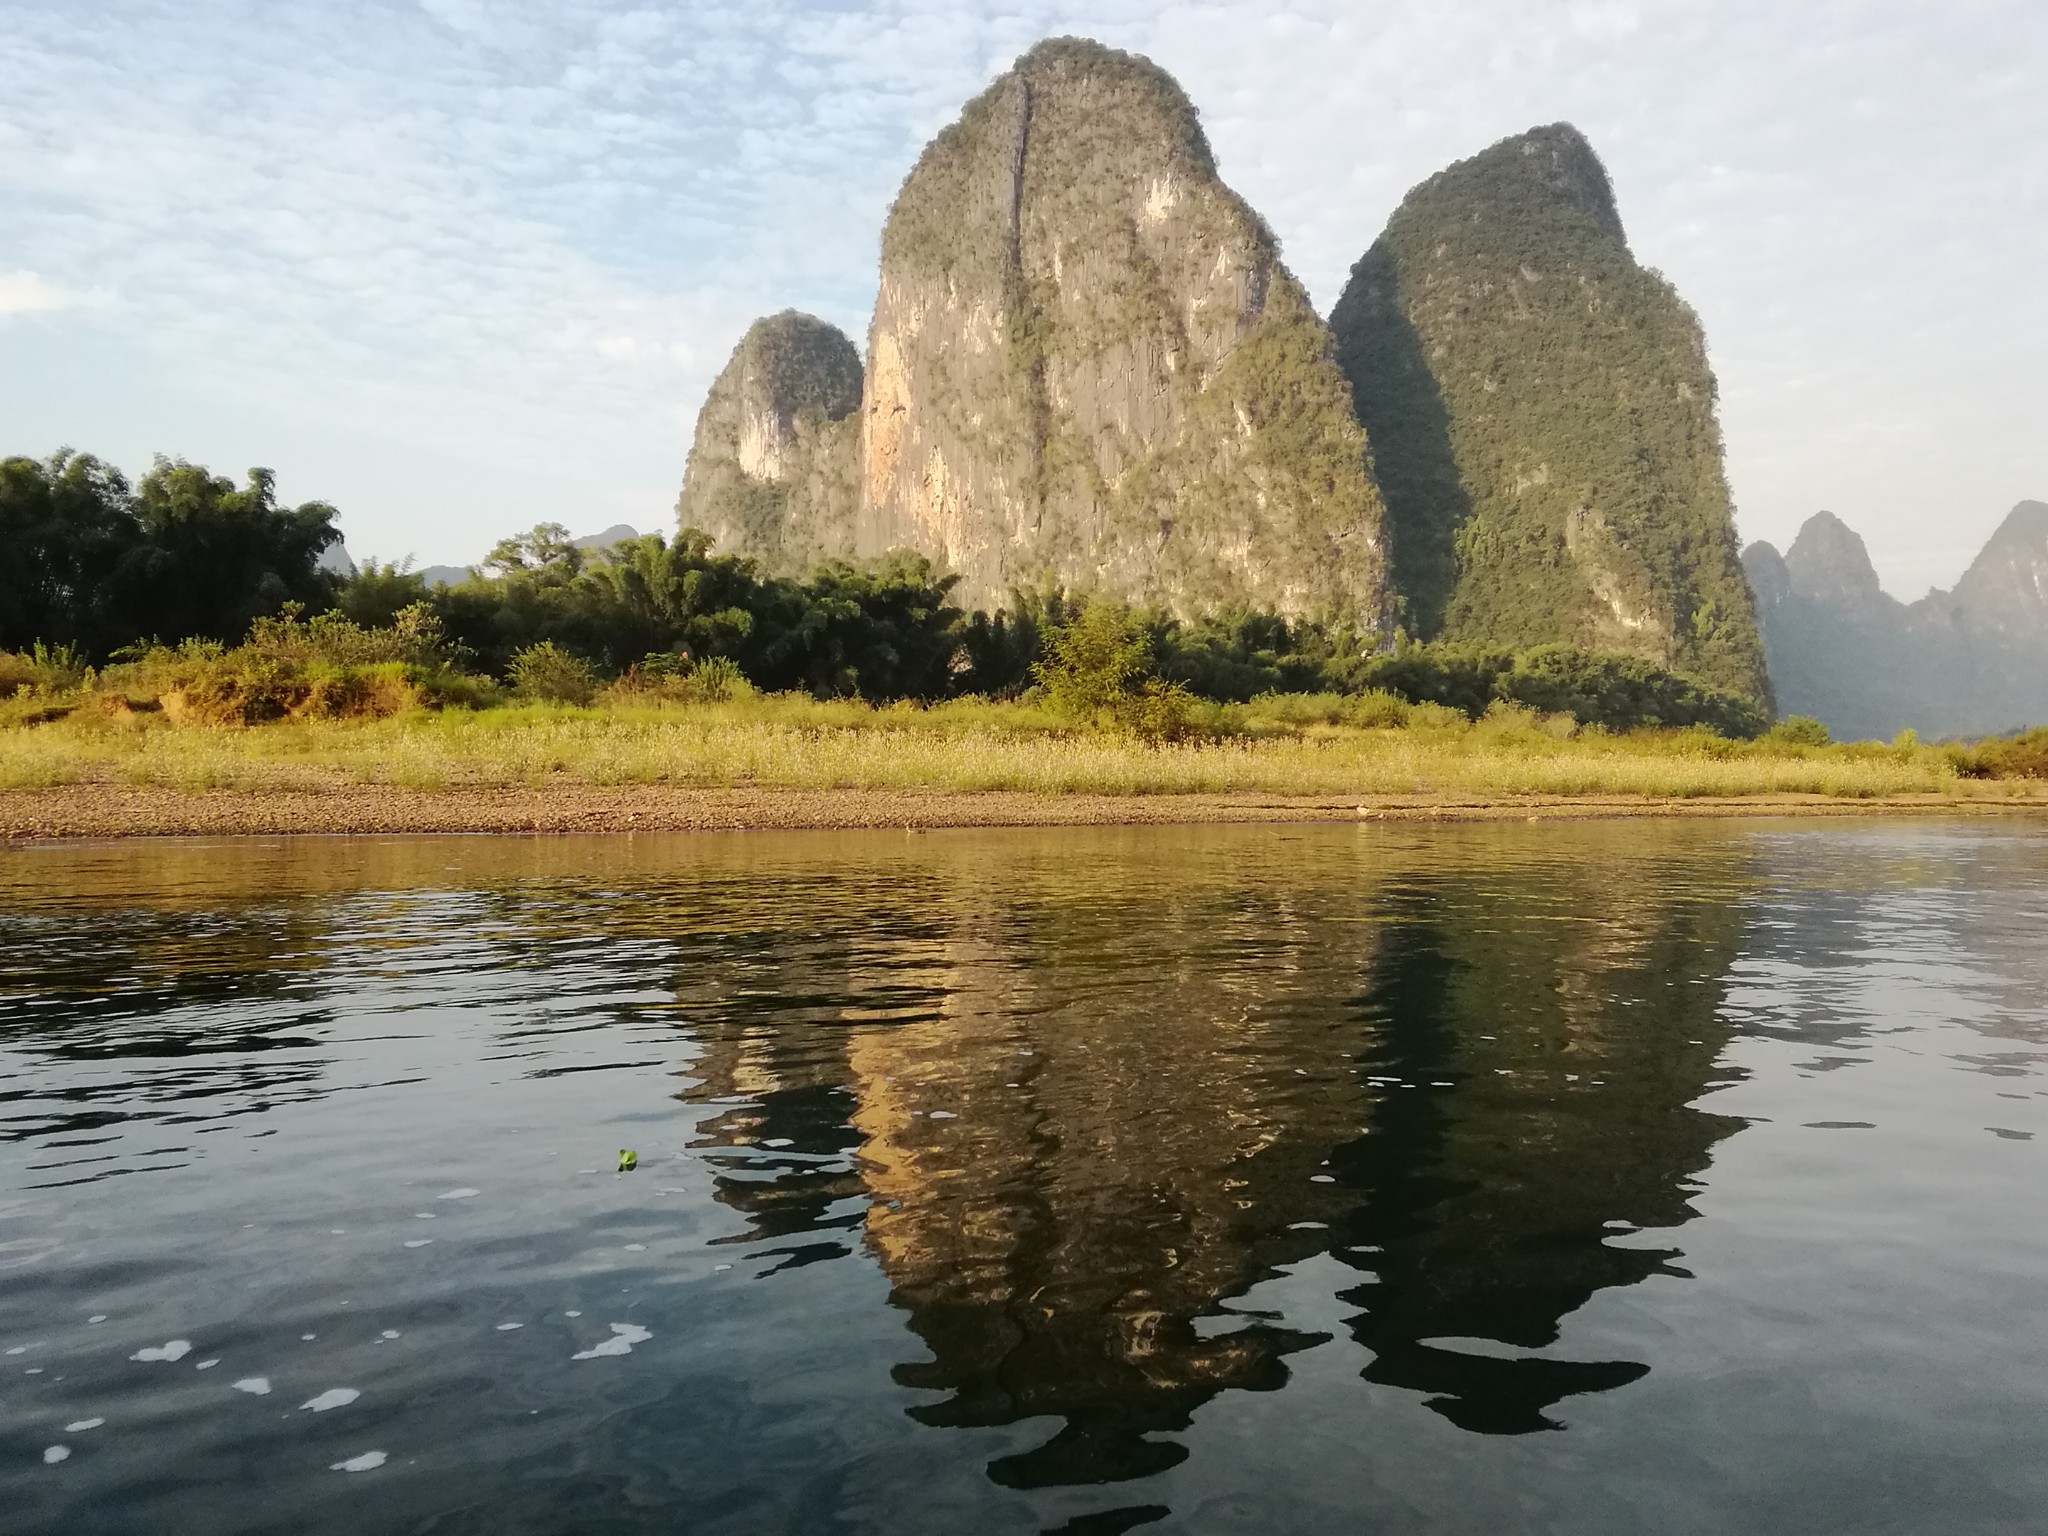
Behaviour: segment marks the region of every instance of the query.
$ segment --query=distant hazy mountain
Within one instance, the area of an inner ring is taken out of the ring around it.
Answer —
[[[1783,555],[1767,542],[1752,544],[1742,556],[1758,607],[1773,682],[1782,712],[1814,716],[1843,739],[1888,738],[1909,726],[1928,736],[1985,734],[2048,722],[2048,504],[2026,500],[2014,508],[1952,591],[1935,591],[1909,605],[1883,592],[1862,539],[1833,513],[1815,514]]]

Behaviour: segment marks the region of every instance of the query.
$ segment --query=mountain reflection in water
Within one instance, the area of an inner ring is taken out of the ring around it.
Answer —
[[[1505,857],[1476,875],[1372,868],[1333,884],[1326,869],[1248,890],[1151,860],[1097,885],[1056,864],[994,879],[965,862],[911,894],[816,886],[789,907],[792,923],[845,936],[763,971],[757,962],[693,965],[678,995],[706,1038],[689,1101],[745,1100],[709,1122],[699,1146],[752,1237],[785,1239],[789,1264],[867,1246],[931,1356],[896,1367],[898,1382],[945,1395],[911,1411],[928,1425],[981,1427],[1052,1415],[1062,1426],[1044,1445],[990,1466],[996,1482],[1021,1488],[1145,1478],[1186,1456],[1172,1432],[1219,1391],[1282,1386],[1287,1354],[1323,1340],[1227,1305],[1281,1267],[1324,1252],[1358,1273],[1350,1330],[1374,1355],[1366,1379],[1411,1390],[1465,1430],[1509,1434],[1558,1427],[1545,1411],[1567,1396],[1626,1386],[1647,1364],[1550,1358],[1560,1321],[1598,1290],[1677,1270],[1674,1252],[1611,1245],[1618,1231],[1679,1226],[1712,1146],[1740,1123],[1690,1106],[1710,1087],[1727,1030],[1716,1015],[1739,935],[1739,908],[1717,898],[1741,878],[1739,851],[1674,875],[1614,838],[1616,860],[1570,867]]]
[[[2037,1326],[2048,1237],[2034,1216],[2048,1131],[2048,834],[2021,821],[1657,823],[124,844],[0,852],[0,1507],[8,1533],[755,1533],[1527,1531],[1545,1536],[2033,1530],[2048,1518],[2048,1338]]]

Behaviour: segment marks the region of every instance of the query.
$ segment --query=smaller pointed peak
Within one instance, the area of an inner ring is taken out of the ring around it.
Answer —
[[[1740,559],[1754,598],[1767,606],[1774,605],[1788,595],[1791,589],[1791,579],[1783,556],[1773,543],[1759,539],[1741,550]]]
[[[1795,590],[1808,597],[1838,603],[1865,604],[1882,598],[1881,585],[1863,538],[1832,512],[1822,510],[1805,521],[1784,559]]]
[[[1418,193],[1470,184],[1484,184],[1494,201],[1502,203],[1512,200],[1572,209],[1619,243],[1627,243],[1611,182],[1603,163],[1583,133],[1568,121],[1538,126],[1504,139],[1468,159],[1455,163],[1417,188]]]
[[[738,367],[751,389],[759,392],[765,403],[785,418],[806,407],[821,410],[832,419],[840,419],[858,407],[862,386],[862,365],[858,348],[839,327],[806,312],[787,309],[754,321],[740,341],[721,379]]]
[[[1991,537],[1990,543],[2023,542],[2031,545],[2048,538],[2048,503],[2032,500],[2022,500],[2014,506]]]

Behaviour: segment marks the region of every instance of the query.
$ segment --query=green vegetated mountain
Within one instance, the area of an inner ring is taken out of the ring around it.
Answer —
[[[756,365],[752,332],[706,401],[679,511],[733,549],[785,559],[795,550],[872,555],[907,547],[961,576],[957,598],[972,607],[1001,607],[1012,591],[1056,585],[1194,615],[1235,606],[1381,628],[1388,613],[1379,497],[1329,333],[1259,217],[1221,182],[1193,107],[1176,83],[1148,60],[1064,38],[1033,47],[926,148],[893,204],[883,235],[879,295],[866,358],[857,484],[844,482],[843,354],[823,344],[769,368]],[[759,400],[783,385],[818,402],[824,419],[807,446],[802,422],[777,434],[748,426],[769,414]],[[795,473],[745,449],[748,440],[797,446]]]
[[[1629,252],[1604,169],[1575,129],[1543,127],[1450,168],[1411,192],[1324,325],[1259,217],[1221,181],[1191,102],[1148,60],[1065,38],[1028,51],[925,149],[889,212],[866,360],[824,322],[789,314],[759,323],[738,348],[701,414],[679,513],[725,546],[786,569],[823,555],[914,550],[961,577],[957,600],[981,608],[1051,584],[1197,616],[1235,609],[1347,622],[1369,633],[1514,646],[1559,642],[1644,656],[1758,703],[1770,696],[1724,480],[1713,380],[1696,316]]]
[[[1763,653],[1741,565],[1715,412],[1716,390],[1698,318],[1665,280],[1631,255],[1605,169],[1578,130],[1560,123],[1505,140],[1414,187],[1358,264],[1330,318],[1389,508],[1392,566],[1411,630],[1425,637],[1526,646],[1551,640],[1640,654],[1760,702],[1768,698]]]
[[[1862,538],[1831,512],[1815,514],[1783,555],[1768,542],[1753,543],[1742,555],[1755,595],[1779,702],[1785,711],[1819,718],[1839,738],[1888,738],[1909,727],[1927,735],[1979,735],[2048,722],[2048,504],[2024,500],[2013,509],[1954,588],[1906,604],[1884,593]]]
[[[855,554],[863,364],[858,349],[841,330],[815,317],[791,310],[754,322],[713,384],[700,415],[677,510],[680,525],[709,533],[722,549],[756,558],[772,574],[799,574],[821,559]]]

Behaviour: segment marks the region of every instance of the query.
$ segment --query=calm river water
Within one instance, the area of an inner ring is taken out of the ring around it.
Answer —
[[[28,848],[0,854],[0,1524],[9,1532],[734,1532],[2041,1532],[2048,1503],[2048,827],[2029,823],[1757,822],[534,839],[404,839]]]

